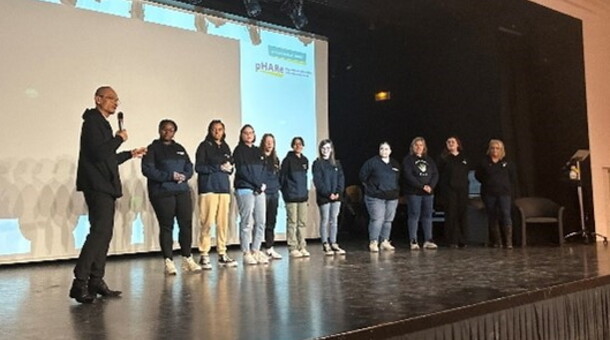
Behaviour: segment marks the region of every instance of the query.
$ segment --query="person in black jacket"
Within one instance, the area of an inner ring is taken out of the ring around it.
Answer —
[[[365,194],[365,202],[370,218],[368,227],[369,235],[369,251],[375,253],[384,250],[391,251],[396,249],[390,242],[390,238],[392,225],[398,204],[398,200],[400,192],[399,182],[400,174],[400,167],[398,162],[390,157],[391,153],[391,146],[386,142],[382,142],[379,146],[379,155],[373,157],[366,161],[360,170],[359,177],[363,185]]]
[[[337,243],[338,220],[344,188],[344,177],[343,170],[339,161],[335,159],[334,145],[330,139],[324,139],[319,144],[318,150],[319,156],[314,162],[312,166],[313,178],[316,189],[316,201],[319,207],[320,217],[320,233],[325,255],[332,255],[337,254],[342,255],[346,253]]]
[[[504,232],[505,241],[504,245],[510,250],[512,247],[512,225],[511,212],[512,188],[515,183],[515,170],[513,164],[505,159],[505,148],[503,142],[497,139],[491,139],[488,145],[487,156],[480,163],[475,172],[475,176],[481,183],[481,196],[486,208],[488,216],[488,224],[492,246],[497,247],[502,247],[502,238],[498,223],[499,222]]]
[[[270,261],[261,250],[265,229],[265,197],[266,185],[264,181],[264,156],[260,149],[254,145],[256,138],[255,131],[251,125],[245,124],[240,131],[240,140],[233,152],[236,170],[234,184],[240,220],[240,241],[244,264],[249,265],[266,264]]]
[[[218,253],[218,265],[228,267],[237,267],[236,261],[227,255],[227,236],[229,221],[231,195],[230,194],[230,176],[234,170],[230,147],[225,141],[226,137],[224,122],[217,120],[212,120],[208,126],[206,138],[199,144],[196,154],[195,170],[198,176],[198,182],[200,229],[198,247],[201,254],[199,264],[206,270],[212,269],[209,253],[211,249],[211,238],[210,233],[212,224],[216,226],[216,249]]]
[[[266,185],[265,195],[266,201],[265,208],[265,246],[266,250],[265,253],[269,259],[282,259],[281,254],[274,250],[275,227],[276,225],[279,200],[280,178],[279,179],[280,163],[276,153],[276,144],[274,134],[267,133],[261,138],[260,148],[263,152],[264,156],[264,182]]]
[[[159,139],[154,140],[148,147],[147,155],[142,159],[142,173],[148,179],[147,184],[149,198],[157,217],[159,225],[159,240],[164,261],[166,275],[175,275],[177,271],[172,257],[174,217],[176,218],[179,226],[179,238],[180,250],[182,257],[182,271],[187,272],[201,271],[201,267],[195,263],[191,255],[192,237],[192,204],[188,180],[193,176],[193,165],[184,147],[174,141],[174,136],[178,126],[173,120],[165,119],[159,123]]]
[[[109,289],[104,280],[106,258],[113,231],[115,207],[115,200],[123,195],[118,169],[118,165],[133,157],[142,157],[146,152],[146,148],[142,148],[116,153],[117,148],[128,138],[127,130],[120,130],[113,136],[111,126],[107,120],[109,116],[115,113],[119,103],[119,99],[115,91],[109,85],[97,89],[94,96],[95,109],[86,109],[82,116],[83,120],[80,141],[80,147],[76,182],[77,190],[83,192],[89,212],[90,231],[82,248],[74,270],[75,278],[69,293],[70,297],[81,303],[92,303],[98,294],[104,297],[118,297],[122,292]]]
[[[470,165],[468,161],[462,153],[462,145],[460,139],[455,136],[451,136],[446,140],[444,149],[438,161],[438,166],[440,177],[438,186],[440,190],[439,199],[444,209],[445,215],[444,228],[445,236],[450,246],[454,248],[466,246],[467,241],[468,223],[467,217],[468,191],[469,186],[468,175],[470,169]]]
[[[437,245],[433,242],[432,235],[432,220],[434,197],[434,189],[438,181],[438,170],[432,158],[427,155],[427,146],[424,138],[420,137],[415,137],[410,144],[410,154],[403,159],[404,189],[407,199],[407,209],[408,217],[407,221],[410,241],[410,246],[411,250],[416,250],[420,249],[417,239],[417,233],[418,227],[420,220],[424,233],[423,249],[438,249]]]
[[[281,190],[283,199],[286,205],[287,221],[287,241],[290,252],[290,256],[294,258],[305,257],[309,257],[310,255],[306,248],[305,231],[307,220],[308,194],[307,177],[307,173],[309,165],[308,160],[302,152],[305,143],[301,137],[293,137],[291,144],[293,151],[289,151],[283,160],[281,165],[280,176]]]

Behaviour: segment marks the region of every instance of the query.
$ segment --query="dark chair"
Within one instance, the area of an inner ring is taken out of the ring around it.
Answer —
[[[362,191],[359,185],[351,185],[347,187],[346,186],[344,198],[341,209],[340,220],[340,230],[348,233],[354,236],[359,236],[367,234],[367,221],[366,208],[364,204]]]
[[[539,224],[556,223],[558,227],[559,244],[560,246],[564,243],[563,232],[563,217],[564,207],[560,206],[556,203],[549,199],[538,197],[523,197],[515,200],[515,205],[519,212],[521,223],[521,243],[522,247],[526,247],[526,228],[527,224]]]

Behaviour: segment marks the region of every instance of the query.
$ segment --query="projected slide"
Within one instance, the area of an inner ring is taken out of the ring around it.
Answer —
[[[0,90],[5,96],[5,123],[12,127],[0,136],[4,147],[0,151],[0,181],[3,187],[0,227],[0,263],[76,257],[89,231],[87,209],[82,194],[74,190],[82,111],[93,106],[93,92],[100,85],[112,85],[122,99],[119,110],[124,112],[129,138],[118,151],[147,145],[158,137],[157,124],[161,119],[172,118],[179,124],[176,137],[194,161],[196,148],[205,136],[208,123],[213,119],[221,119],[227,127],[227,142],[232,149],[237,144],[239,129],[245,124],[254,125],[259,142],[264,133],[273,133],[277,141],[277,153],[281,160],[290,149],[290,141],[295,136],[303,136],[306,146],[304,152],[311,162],[315,159],[318,139],[327,137],[327,46],[325,41],[275,29],[266,29],[233,19],[213,17],[151,2],[134,2],[127,0],[2,0],[0,4],[0,43],[3,47],[3,61],[0,65]],[[114,237],[110,249],[111,253],[158,251],[158,224],[146,193],[146,180],[140,172],[140,160],[131,160],[119,167],[123,186],[123,197],[117,200]],[[278,240],[285,239],[285,213],[280,203],[276,231]],[[239,243],[236,211],[230,218],[229,244]],[[309,235],[317,234],[317,207],[310,203]],[[197,207],[194,203],[193,228],[196,243],[199,224]],[[189,183],[196,199],[196,175]],[[109,117],[113,130],[117,130],[116,117]],[[173,236],[177,239],[177,224]]]

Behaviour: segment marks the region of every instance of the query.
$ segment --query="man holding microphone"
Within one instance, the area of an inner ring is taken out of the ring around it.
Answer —
[[[90,231],[81,250],[74,272],[75,278],[68,296],[81,303],[92,303],[98,294],[104,297],[118,297],[122,292],[109,289],[103,279],[105,271],[105,263],[110,242],[112,238],[114,222],[115,200],[123,195],[118,169],[118,165],[133,157],[142,157],[146,152],[146,148],[139,148],[129,151],[117,152],[118,147],[128,139],[128,133],[121,127],[113,136],[111,127],[107,119],[116,112],[119,103],[119,99],[115,91],[109,86],[104,86],[97,89],[94,96],[95,108],[85,110],[82,116],[83,120],[81,135],[76,185],[78,190],[83,192],[89,212]]]

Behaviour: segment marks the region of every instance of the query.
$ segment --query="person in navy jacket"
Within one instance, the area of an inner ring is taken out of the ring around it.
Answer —
[[[424,238],[423,249],[438,249],[437,245],[433,242],[432,235],[432,221],[434,197],[434,189],[438,182],[438,170],[432,158],[427,155],[427,146],[424,138],[420,137],[415,137],[410,144],[410,154],[403,159],[404,189],[407,199],[407,203],[408,219],[407,220],[411,251],[420,249],[417,239],[417,231],[420,220],[424,234]]]
[[[212,269],[209,253],[211,248],[211,238],[210,233],[212,224],[216,226],[216,249],[218,253],[218,262],[219,266],[233,267],[237,266],[237,262],[227,255],[227,236],[229,221],[230,197],[230,176],[233,172],[233,161],[230,148],[226,142],[225,124],[219,120],[213,120],[209,123],[207,135],[197,148],[195,170],[198,176],[199,212],[200,220],[199,249],[201,256],[199,261],[203,269]]]
[[[261,250],[265,229],[265,197],[266,185],[264,181],[264,157],[262,152],[254,143],[256,139],[255,131],[251,125],[245,124],[240,131],[240,140],[233,153],[236,170],[234,181],[235,193],[239,212],[240,240],[244,263],[248,265],[265,264],[269,262],[268,257]]]
[[[343,170],[339,161],[335,159],[334,145],[330,139],[324,139],[319,144],[318,150],[319,156],[314,162],[312,168],[314,183],[316,190],[316,201],[319,207],[320,217],[320,233],[325,255],[332,255],[337,254],[341,255],[346,253],[337,243],[338,220],[345,183]]]
[[[487,155],[480,163],[475,172],[475,176],[481,183],[481,196],[486,208],[488,216],[488,225],[490,233],[491,242],[494,247],[502,247],[502,238],[498,223],[501,225],[504,233],[505,240],[504,244],[508,249],[512,249],[512,225],[511,210],[512,190],[516,180],[514,165],[506,159],[506,154],[504,144],[501,140],[495,139],[491,139],[488,145]]]
[[[184,147],[173,140],[178,126],[173,120],[165,119],[158,124],[159,139],[154,140],[148,147],[148,152],[142,161],[142,173],[147,179],[147,185],[149,198],[157,217],[159,225],[159,241],[165,265],[165,273],[169,275],[176,275],[176,268],[173,261],[173,239],[172,235],[175,217],[178,223],[180,251],[182,256],[182,271],[187,272],[201,271],[201,267],[195,263],[191,256],[192,240],[192,211],[193,213],[190,188],[187,181],[193,176],[193,165]]]
[[[307,157],[302,153],[304,146],[304,140],[300,137],[293,137],[291,144],[293,151],[289,151],[283,160],[281,165],[280,176],[281,190],[283,199],[286,205],[287,221],[287,241],[290,252],[290,256],[294,258],[303,257],[309,257],[310,253],[306,250],[305,230],[307,222],[308,193],[307,178],[307,173],[309,166]]]
[[[282,259],[281,254],[274,250],[275,227],[277,219],[277,213],[279,201],[280,179],[280,162],[276,152],[276,142],[273,134],[267,133],[261,138],[260,148],[263,152],[264,156],[264,182],[266,185],[265,196],[266,200],[265,209],[265,246],[266,250],[265,253],[269,259]]]
[[[365,202],[370,218],[368,227],[369,235],[369,250],[376,253],[382,250],[392,251],[396,248],[390,243],[390,239],[392,224],[395,216],[400,190],[399,184],[400,172],[400,166],[398,162],[390,157],[392,151],[390,145],[386,142],[382,142],[379,146],[379,155],[373,157],[366,161],[360,170],[359,176],[364,188],[364,195]]]

